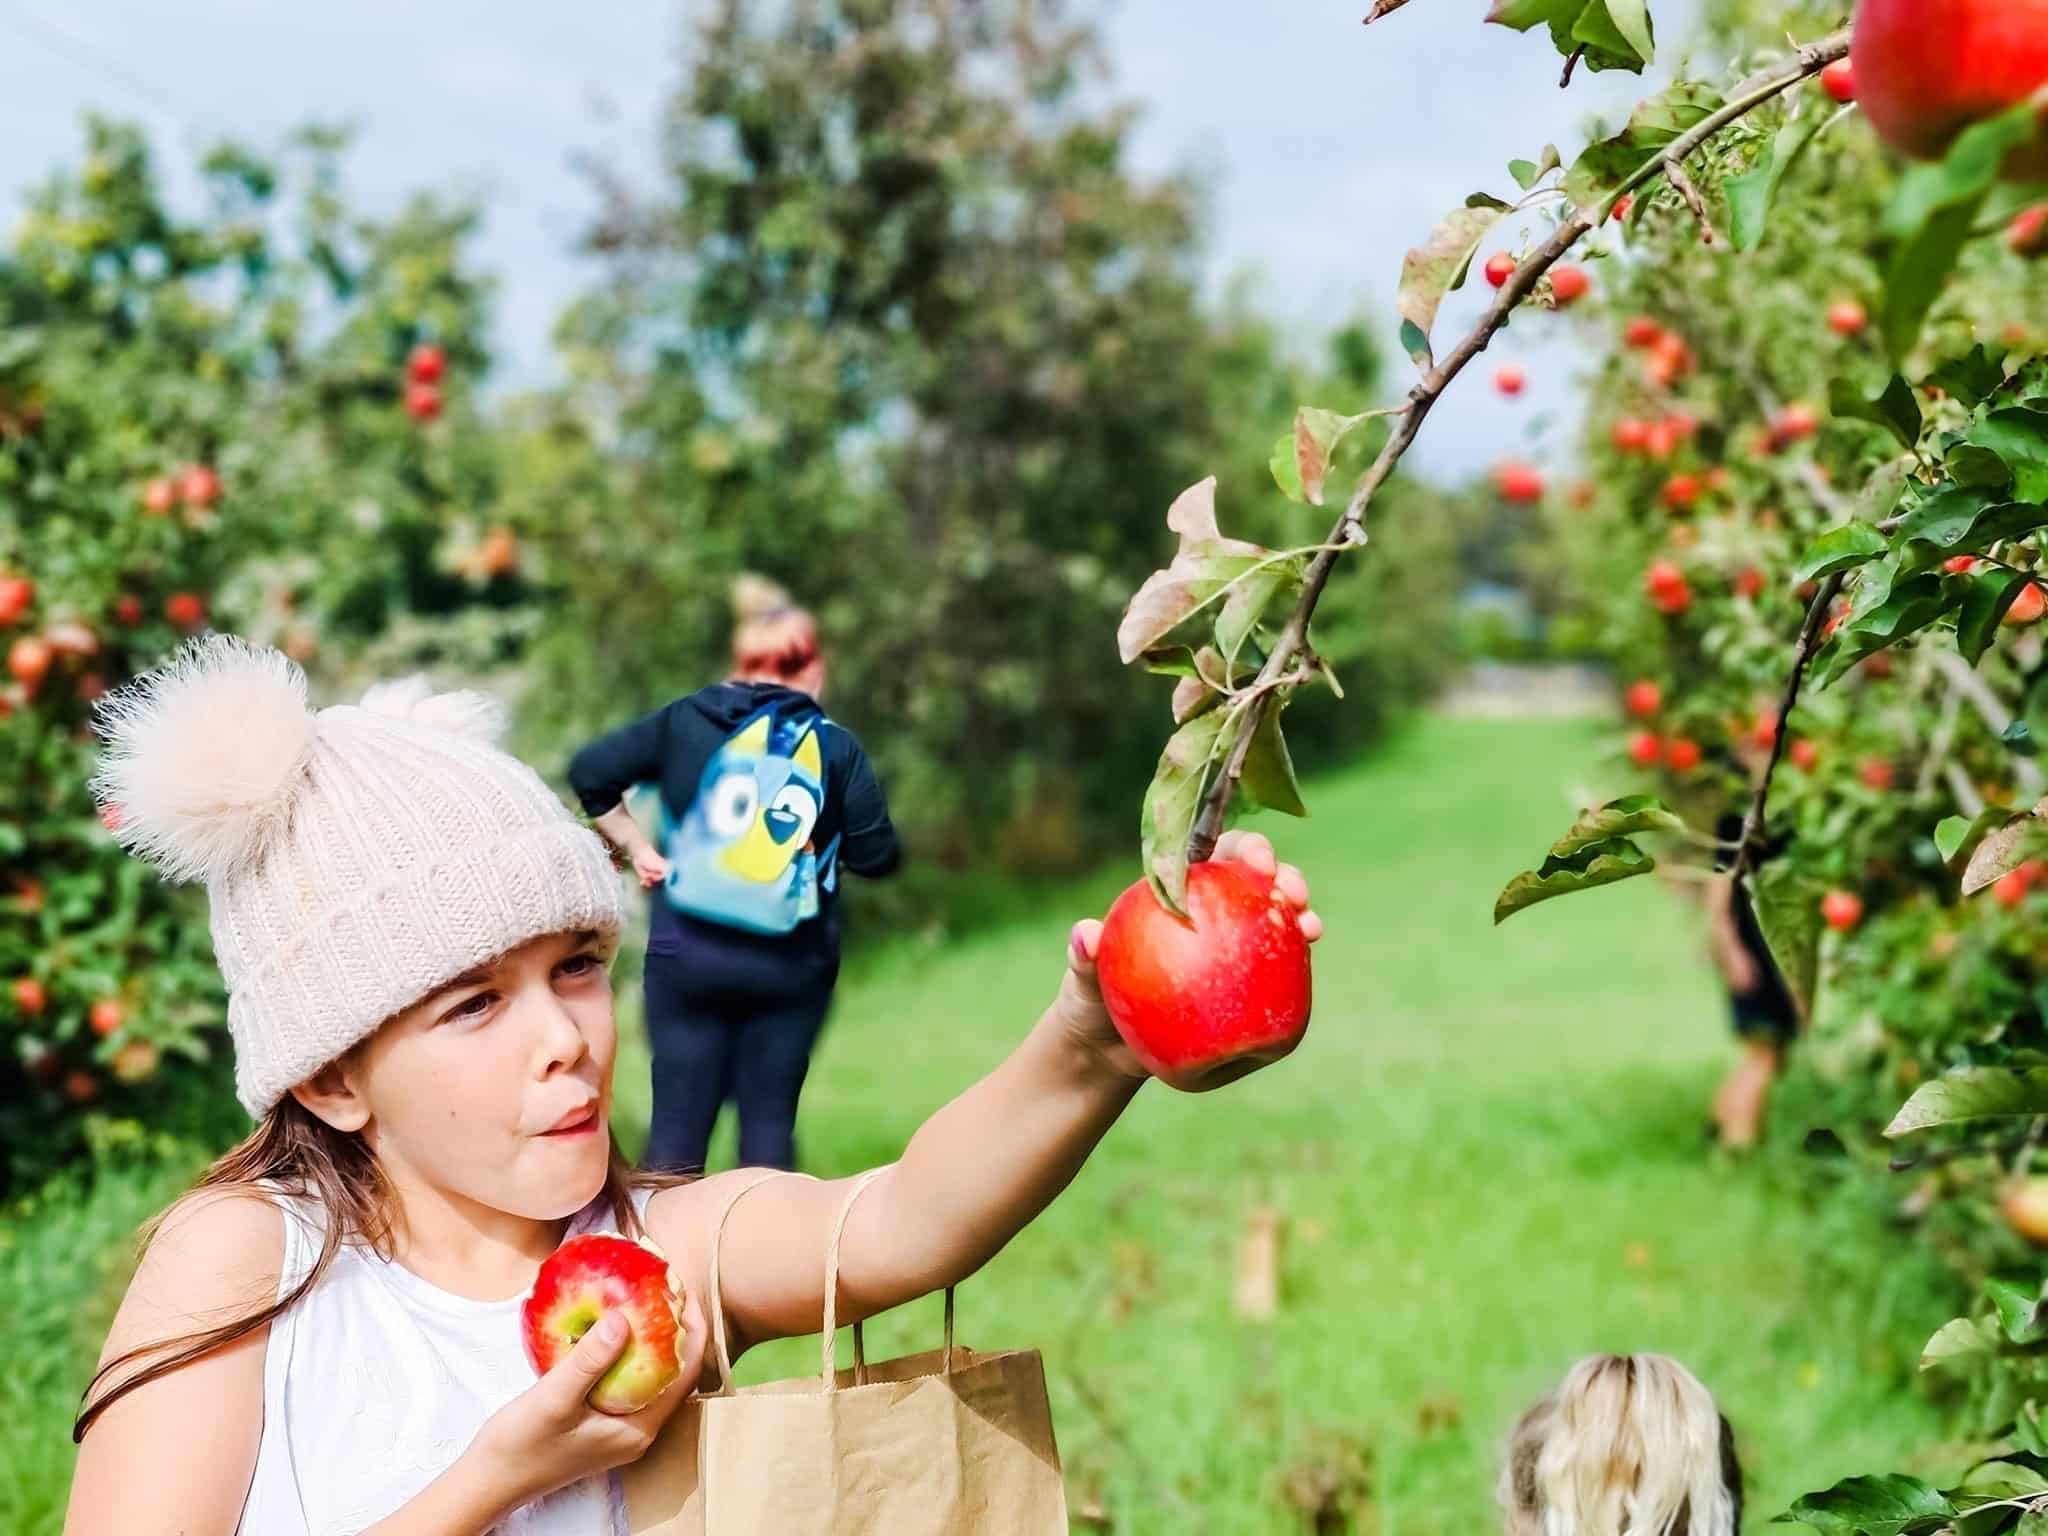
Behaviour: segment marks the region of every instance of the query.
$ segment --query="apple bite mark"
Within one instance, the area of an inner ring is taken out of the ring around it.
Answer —
[[[608,1311],[624,1315],[631,1334],[616,1362],[600,1377],[587,1398],[592,1408],[611,1414],[631,1414],[645,1407],[678,1377],[678,1301],[665,1257],[651,1246],[612,1234],[586,1234],[565,1241],[543,1264],[522,1310],[522,1338],[529,1360],[541,1375],[553,1368]]]

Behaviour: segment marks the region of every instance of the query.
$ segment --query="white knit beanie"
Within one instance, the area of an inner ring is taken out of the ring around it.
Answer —
[[[213,945],[228,988],[238,1098],[259,1119],[287,1092],[450,979],[542,935],[594,929],[613,950],[623,917],[619,878],[599,837],[572,817],[535,772],[493,744],[501,719],[493,703],[478,693],[433,694],[418,677],[371,688],[359,705],[310,710],[305,675],[283,654],[227,636],[206,636],[102,702],[98,723],[105,747],[93,788],[122,844],[176,881],[202,880],[208,888]]]

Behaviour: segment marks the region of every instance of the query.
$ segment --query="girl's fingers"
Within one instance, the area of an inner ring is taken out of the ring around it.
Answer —
[[[1290,864],[1279,865],[1274,882],[1275,887],[1294,908],[1304,910],[1309,906],[1310,896],[1307,880],[1299,868]]]
[[[1242,862],[1259,873],[1270,876],[1277,872],[1278,862],[1270,840],[1261,834],[1253,832],[1231,831],[1218,840],[1214,855],[1218,859],[1232,859]]]
[[[1305,939],[1312,944],[1323,936],[1324,929],[1322,919],[1312,910],[1303,910],[1299,918],[1299,927]]]
[[[1071,967],[1084,974],[1092,973],[1098,953],[1103,926],[1098,919],[1085,919],[1075,924],[1070,933],[1069,956]]]

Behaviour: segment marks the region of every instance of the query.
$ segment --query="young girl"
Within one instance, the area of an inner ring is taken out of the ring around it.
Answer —
[[[602,846],[527,769],[489,744],[490,707],[474,695],[431,696],[417,681],[375,688],[361,704],[308,712],[303,678],[282,655],[212,638],[109,701],[100,795],[122,808],[121,837],[172,877],[206,881],[214,942],[229,990],[238,1094],[259,1125],[156,1224],[85,1399],[67,1535],[420,1536],[618,1536],[625,1521],[610,1469],[637,1458],[701,1373],[711,1233],[722,1217],[724,1318],[735,1348],[820,1328],[827,1229],[853,1183],[736,1172],[691,1183],[635,1186],[612,1147],[608,1117],[615,1041],[606,966],[620,928],[620,888]],[[853,1208],[841,1248],[840,1319],[868,1316],[971,1275],[1057,1195],[1140,1087],[1144,1075],[1107,1022],[1092,975],[1099,925],[1079,924],[1059,996],[1006,1062],[929,1120]],[[621,1318],[605,1318],[554,1371],[535,1381],[519,1342],[519,1305],[546,1256],[573,1230],[645,1230],[686,1292],[683,1376],[641,1413],[608,1418],[584,1399],[627,1338]],[[1310,938],[1320,932],[1300,877],[1257,838],[1234,838],[1225,851],[1264,871]]]
[[[1741,1522],[1743,1487],[1731,1429],[1706,1388],[1679,1363],[1663,1355],[1591,1356],[1574,1366],[1559,1389],[1526,1412],[1513,1432],[1497,1493],[1506,1514],[1506,1536],[1735,1536]]]
[[[810,1057],[830,1007],[841,955],[840,874],[885,877],[898,867],[898,843],[882,790],[858,739],[819,711],[826,668],[815,621],[775,585],[752,577],[739,583],[731,678],[681,698],[583,747],[569,763],[569,783],[600,832],[629,856],[642,885],[653,889],[643,982],[646,1028],[652,1056],[653,1104],[644,1162],[651,1169],[699,1172],[723,1102],[736,1102],[741,1164],[794,1168],[794,1124]],[[623,800],[641,782],[660,785],[665,852],[650,841]]]

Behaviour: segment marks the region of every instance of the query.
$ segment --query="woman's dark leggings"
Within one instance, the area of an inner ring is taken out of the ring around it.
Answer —
[[[831,988],[793,998],[709,997],[693,994],[674,959],[649,954],[644,978],[647,1031],[652,1054],[653,1099],[649,1138],[643,1162],[650,1170],[695,1172],[704,1168],[709,1140],[723,1103],[735,1103],[739,1122],[738,1162],[743,1166],[795,1168],[794,1127],[799,1098],[813,1049],[830,1006]]]

